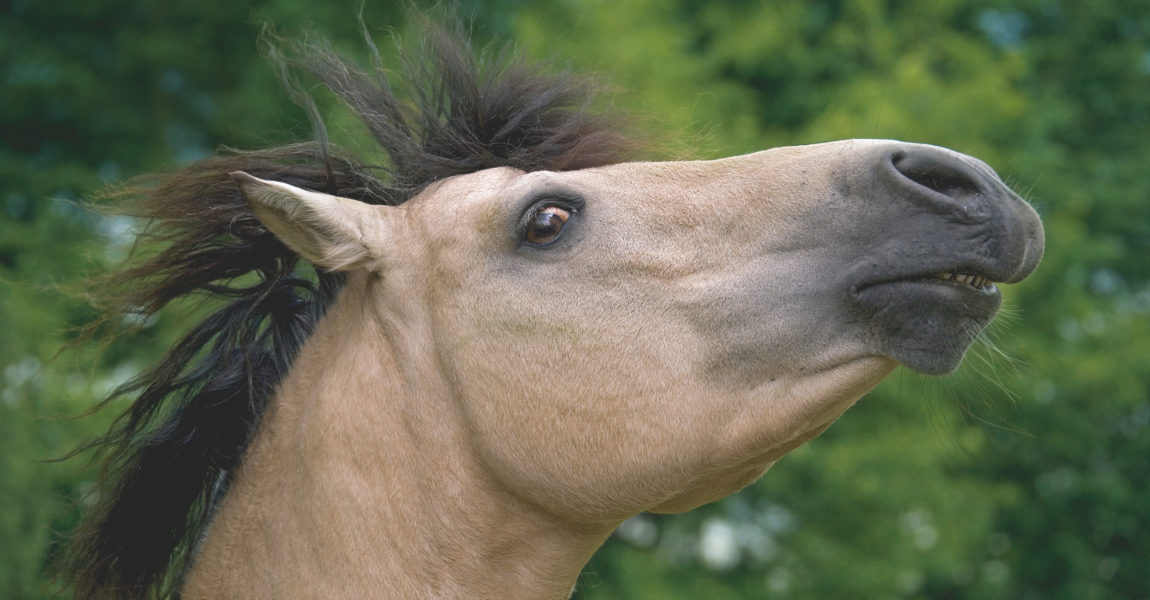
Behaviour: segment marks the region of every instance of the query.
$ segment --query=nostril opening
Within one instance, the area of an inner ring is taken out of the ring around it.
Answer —
[[[936,156],[926,153],[898,151],[892,155],[891,160],[896,170],[908,179],[924,187],[956,200],[963,200],[982,193],[981,187],[977,182],[971,168],[946,156]]]

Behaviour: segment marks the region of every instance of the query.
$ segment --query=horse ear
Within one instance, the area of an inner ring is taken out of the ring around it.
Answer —
[[[328,270],[351,270],[377,267],[388,224],[386,207],[374,206],[346,198],[305,190],[285,183],[260,179],[243,172],[231,173],[259,221],[281,241],[307,261]]]

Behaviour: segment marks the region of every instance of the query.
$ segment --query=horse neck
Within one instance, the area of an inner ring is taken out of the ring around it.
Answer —
[[[228,493],[220,505],[185,582],[184,598],[401,597],[505,597],[566,598],[581,569],[611,528],[574,524],[493,485],[468,444],[467,428],[448,383],[436,372],[424,320],[417,307],[390,306],[381,312],[371,303],[376,278],[354,275],[302,350],[269,408]]]

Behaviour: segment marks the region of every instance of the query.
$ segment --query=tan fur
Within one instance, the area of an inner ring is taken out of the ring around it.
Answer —
[[[854,141],[764,152],[712,162],[627,164],[563,173],[495,169],[445,180],[402,207],[337,209],[342,200],[245,179],[243,186],[267,226],[314,263],[351,271],[350,280],[283,382],[187,578],[184,598],[562,598],[568,595],[582,566],[618,523],[641,511],[680,512],[734,492],[754,480],[785,453],[817,435],[896,366],[871,348],[865,332],[826,297],[850,262],[835,251],[852,238],[871,207],[889,199],[846,193],[843,182],[864,179],[883,143]],[[587,202],[564,246],[526,253],[518,244],[515,225],[534,194],[576,193]]]

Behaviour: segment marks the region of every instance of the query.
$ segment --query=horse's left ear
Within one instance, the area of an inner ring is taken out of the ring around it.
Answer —
[[[312,264],[328,270],[351,270],[376,267],[387,238],[388,220],[387,207],[373,206],[354,200],[306,190],[284,183],[259,179],[244,172],[232,172],[231,176],[239,186],[257,218],[282,242]]]

